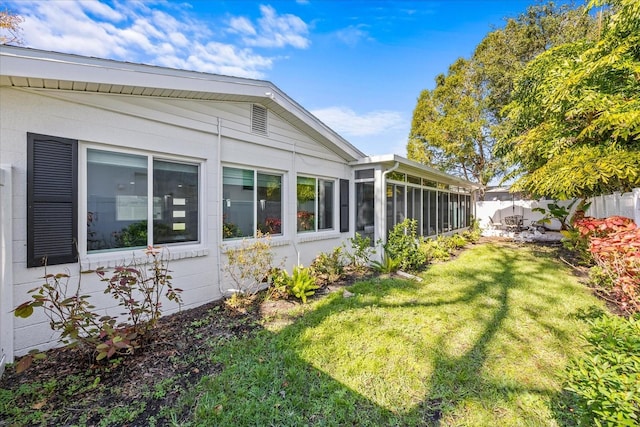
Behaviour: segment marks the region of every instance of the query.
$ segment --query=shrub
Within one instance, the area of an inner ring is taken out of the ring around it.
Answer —
[[[449,238],[451,242],[451,246],[455,249],[460,249],[464,248],[467,244],[467,240],[461,235],[459,234],[455,234],[449,237]]]
[[[371,265],[375,271],[379,273],[386,274],[393,273],[399,270],[401,264],[400,260],[392,258],[386,250],[381,261],[373,261]]]
[[[418,271],[425,267],[426,261],[425,255],[420,249],[419,244],[419,240],[417,232],[417,221],[413,219],[406,219],[400,223],[396,224],[390,233],[384,248],[390,258],[400,260],[400,269],[411,271]]]
[[[611,316],[604,316],[591,322],[591,329],[586,338],[591,348],[584,356],[571,362],[567,367],[566,374],[565,388],[577,397],[578,406],[575,413],[578,418],[579,425],[591,426],[614,425],[638,425],[640,421],[640,320],[627,319]]]
[[[482,231],[480,227],[478,219],[472,219],[470,226],[467,230],[463,231],[462,235],[468,242],[473,244],[477,243],[480,239]]]
[[[26,318],[33,314],[34,308],[41,307],[50,321],[51,328],[61,333],[60,342],[68,346],[83,345],[94,350],[96,354],[96,360],[107,359],[117,354],[130,354],[147,342],[150,330],[154,327],[161,314],[162,296],[181,305],[181,289],[172,287],[166,252],[159,248],[149,247],[144,251],[148,261],[140,266],[135,259],[128,265],[115,267],[112,277],[106,277],[106,271],[102,268],[95,270],[102,281],[107,283],[104,294],[110,294],[126,312],[120,314],[126,317],[126,321],[121,321],[116,317],[106,315],[100,316],[89,302],[90,295],[80,295],[80,280],[72,290],[69,285],[69,275],[64,273],[46,274],[43,278],[46,282],[38,287],[29,291],[33,299],[19,305],[14,311],[15,316]],[[34,358],[40,358],[35,351],[18,361],[17,370],[21,371],[29,367]]]
[[[371,256],[376,253],[375,249],[371,245],[371,239],[368,237],[364,237],[356,232],[354,237],[348,239],[351,247],[346,250],[344,254],[350,265],[359,270],[366,269],[369,265],[371,260]]]
[[[343,246],[335,247],[331,253],[326,253],[322,252],[317,256],[309,267],[316,277],[322,281],[330,283],[338,280],[343,276],[345,264],[343,254]]]
[[[270,243],[270,236],[261,233],[258,230],[256,239],[243,239],[238,246],[227,248],[224,252],[227,257],[227,264],[222,268],[236,284],[235,293],[239,293],[249,295],[253,295],[259,291],[267,281],[269,273],[274,267],[274,255]]]
[[[290,294],[297,298],[301,299],[303,303],[306,303],[307,297],[315,294],[315,290],[319,288],[314,278],[310,269],[299,266],[294,266],[293,273],[290,277],[285,271],[284,274],[287,274],[286,283]]]
[[[445,261],[449,259],[451,254],[449,250],[444,246],[440,240],[436,239],[425,239],[420,245],[420,249],[423,253],[427,262],[436,261]]]
[[[584,218],[576,222],[576,227],[581,237],[588,240],[588,250],[599,268],[593,275],[599,280],[594,284],[612,284],[607,290],[616,300],[622,309],[631,312],[640,311],[640,230],[631,219],[618,216],[614,216],[604,219]]]

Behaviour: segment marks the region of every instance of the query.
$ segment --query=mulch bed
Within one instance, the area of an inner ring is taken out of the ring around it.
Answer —
[[[221,371],[223,366],[210,363],[208,356],[209,350],[221,343],[237,338],[246,338],[270,321],[276,321],[298,306],[299,302],[291,300],[264,300],[258,295],[251,304],[235,309],[220,300],[162,317],[154,329],[151,344],[132,355],[119,358],[115,362],[96,363],[91,352],[77,348],[58,348],[47,351],[45,359],[37,361],[27,370],[18,375],[13,367],[8,367],[0,380],[0,390],[16,393],[20,388],[40,384],[34,391],[48,390],[41,396],[27,395],[17,406],[28,407],[45,415],[35,425],[61,426],[72,425],[99,425],[115,410],[129,411],[131,419],[115,425],[148,426],[150,419],[156,420],[157,425],[171,425],[170,421],[162,411],[162,407],[172,407],[180,416],[177,422],[189,420],[195,407],[176,408],[175,403],[180,394],[194,391],[203,376],[212,376]],[[313,298],[320,298],[332,291],[366,277],[353,272],[340,281],[325,285]],[[20,420],[12,420],[0,412],[0,426],[22,425]],[[47,388],[47,383],[56,385]]]

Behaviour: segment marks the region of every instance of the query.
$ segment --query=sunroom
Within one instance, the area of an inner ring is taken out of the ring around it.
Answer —
[[[397,155],[384,155],[363,158],[351,163],[354,169],[356,222],[355,231],[364,237],[368,237],[372,245],[379,241],[384,242],[394,226],[407,218],[416,220],[419,235],[426,238],[431,238],[446,234],[452,234],[470,226],[474,213],[474,191],[479,187],[475,184]]]

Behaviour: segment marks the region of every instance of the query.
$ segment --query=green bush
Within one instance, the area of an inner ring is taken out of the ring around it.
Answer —
[[[575,395],[578,406],[575,410],[578,425],[591,426],[634,426],[640,424],[640,319],[628,319],[612,316],[604,316],[591,322],[590,333],[585,337],[591,347],[584,356],[571,362],[566,371],[566,390]]]
[[[438,240],[430,239],[425,239],[420,245],[420,250],[424,255],[427,262],[436,261],[445,261],[449,259],[451,254],[449,250],[444,246],[440,244]]]
[[[401,262],[397,259],[392,258],[386,250],[381,261],[373,261],[371,265],[376,272],[384,274],[393,273],[397,271],[400,267]]]
[[[461,235],[459,234],[455,234],[449,237],[449,238],[451,242],[451,246],[455,249],[460,249],[464,248],[467,244],[467,240]]]
[[[300,266],[295,266],[291,276],[284,270],[280,270],[276,271],[273,277],[273,286],[281,290],[283,283],[289,294],[297,298],[301,299],[303,303],[306,303],[307,297],[313,295],[320,286],[316,282],[315,278],[311,269]]]
[[[425,255],[420,249],[419,244],[419,240],[417,232],[417,221],[413,219],[406,219],[395,226],[389,234],[387,242],[384,246],[385,250],[392,259],[400,260],[400,269],[411,271],[418,271],[424,268],[427,262]]]
[[[364,237],[356,232],[354,237],[348,239],[351,247],[349,249],[345,243],[346,252],[345,250],[344,255],[347,259],[349,265],[354,267],[358,270],[366,269],[370,263],[371,257],[376,252],[369,237]]]
[[[325,282],[331,283],[337,281],[343,276],[344,272],[345,260],[344,262],[343,246],[335,247],[331,253],[326,253],[322,252],[317,256],[309,267],[315,276]]]

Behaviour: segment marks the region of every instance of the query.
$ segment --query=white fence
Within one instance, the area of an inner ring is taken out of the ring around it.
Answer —
[[[591,204],[585,213],[589,216],[597,218],[604,218],[615,215],[623,216],[633,219],[637,225],[640,225],[640,188],[636,188],[632,192],[626,193],[616,193],[608,195],[602,195],[590,199]]]
[[[541,212],[533,211],[533,209],[538,208],[547,209],[549,204],[556,203],[560,206],[568,207],[572,201],[563,201],[557,202],[553,200],[543,200],[524,200],[502,201],[493,200],[491,201],[480,201],[476,202],[476,216],[480,223],[481,229],[491,229],[495,228],[492,224],[501,224],[500,227],[504,225],[506,217],[517,215],[521,216],[523,220],[523,226],[526,227],[542,219],[545,215]],[[561,226],[559,221],[554,219],[549,223],[545,224],[545,227],[551,230],[560,230]]]
[[[528,226],[543,218],[544,214],[532,210],[536,208],[547,209],[549,204],[556,203],[561,206],[568,207],[574,201],[563,201],[543,200],[502,200],[480,201],[476,202],[476,217],[479,221],[482,229],[493,229],[492,223],[504,224],[504,217],[518,215],[522,217],[524,226]],[[636,188],[632,192],[598,196],[588,200],[592,203],[584,214],[597,218],[603,218],[615,215],[625,216],[634,220],[636,224],[640,225],[640,188]],[[553,230],[560,230],[560,221],[552,220],[550,224],[545,224],[546,228]],[[572,210],[576,208],[577,203],[573,203]]]

